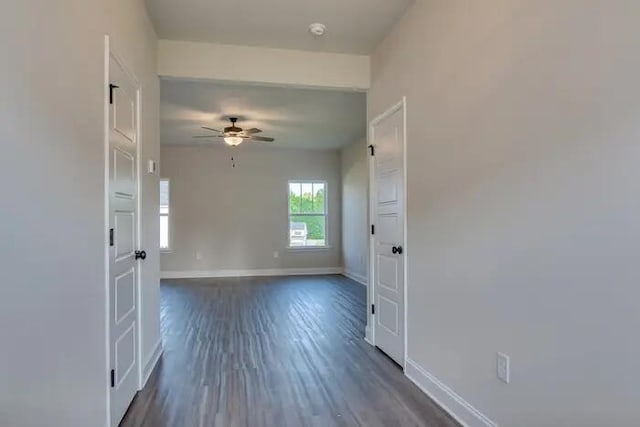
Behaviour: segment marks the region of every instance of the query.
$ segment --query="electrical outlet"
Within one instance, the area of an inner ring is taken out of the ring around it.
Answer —
[[[510,380],[510,357],[503,353],[497,352],[497,378],[506,384],[509,384]]]
[[[202,260],[203,258],[203,256],[201,252],[199,251],[197,251],[196,254],[196,259],[198,260]]]
[[[273,253],[273,257],[275,258],[279,258],[279,253],[278,251],[274,251]]]

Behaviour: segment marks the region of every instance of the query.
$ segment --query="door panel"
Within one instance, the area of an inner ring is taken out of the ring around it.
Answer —
[[[404,172],[403,168],[404,158],[404,105],[373,124],[371,136],[375,151],[373,162],[372,216],[375,226],[375,234],[371,237],[374,254],[373,275],[375,312],[374,317],[374,343],[400,365],[404,365],[405,354],[404,341],[404,251],[394,253],[394,249],[404,247]]]
[[[130,257],[134,254],[136,241],[135,230],[135,213],[131,211],[126,212],[118,211],[114,213],[114,235],[115,253],[116,261],[120,261],[124,257]]]
[[[135,184],[136,180],[135,173],[135,158],[131,154],[116,148],[113,153],[114,163],[114,167],[113,190],[115,195],[120,198],[131,199],[135,196]]]
[[[114,96],[115,100],[114,105],[114,112],[113,129],[125,138],[131,142],[134,142],[136,134],[136,107],[135,109],[136,102],[133,98],[134,92],[133,94],[129,87],[116,85],[117,86]]]
[[[379,285],[385,288],[390,291],[394,292],[398,292],[398,263],[396,258],[382,255],[379,255],[377,259],[378,259]]]
[[[113,371],[113,382],[110,393],[111,426],[117,427],[138,389],[139,364],[137,334],[137,324],[138,262],[135,257],[135,251],[138,246],[138,199],[138,136],[138,122],[137,113],[138,91],[136,83],[131,79],[117,61],[111,56],[109,71],[110,83],[115,86],[109,110],[109,222],[112,229],[114,240],[109,252],[109,290],[110,366]]]
[[[119,389],[122,384],[126,384],[125,381],[129,376],[135,367],[136,361],[136,352],[135,321],[129,327],[116,341],[115,346],[115,356],[116,360],[115,364],[116,370],[116,381],[115,386],[116,390]]]
[[[382,204],[385,203],[392,203],[397,202],[398,198],[398,183],[397,170],[387,175],[380,176],[377,182],[378,188],[377,197],[378,203]]]
[[[385,329],[384,333],[389,333],[395,336],[399,336],[399,304],[381,295],[378,295],[379,315],[377,316],[378,326]]]
[[[376,228],[378,229],[376,233],[376,240],[381,244],[387,244],[393,246],[393,244],[398,243],[402,238],[402,218],[395,212],[391,213],[378,214]],[[384,210],[384,206],[378,208],[379,211]]]
[[[132,269],[115,278],[115,323],[119,324],[128,317],[135,308],[136,300],[135,296],[136,292],[135,274],[135,270]]]

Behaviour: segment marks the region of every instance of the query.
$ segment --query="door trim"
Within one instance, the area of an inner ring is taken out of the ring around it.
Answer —
[[[407,336],[407,273],[409,246],[407,240],[407,126],[407,105],[406,96],[403,96],[401,100],[379,115],[369,122],[369,144],[374,144],[375,126],[383,120],[399,110],[403,110],[403,157],[402,161],[403,173],[403,181],[402,185],[404,194],[402,206],[403,210],[403,245],[404,249],[403,281],[402,285],[403,289],[403,314],[404,320],[403,325],[404,359],[402,363],[403,370],[406,369],[408,355],[407,354],[408,343]],[[374,303],[375,299],[375,265],[374,261],[375,255],[374,236],[369,233],[369,279],[368,283],[369,303],[367,307],[367,324],[365,340],[370,344],[375,346],[375,325],[374,316],[371,312],[370,305]],[[370,195],[375,194],[375,171],[374,156],[369,155],[369,192],[368,196],[369,208],[369,230],[374,221],[374,208],[373,199]]]
[[[106,427],[111,427],[111,387],[109,379],[109,373],[111,369],[110,352],[111,348],[110,335],[110,312],[111,308],[110,293],[110,262],[109,255],[110,241],[109,230],[110,224],[109,219],[110,199],[109,201],[110,181],[109,177],[110,167],[109,155],[110,133],[109,123],[110,105],[110,64],[111,58],[119,64],[127,76],[135,86],[137,103],[136,112],[136,169],[137,185],[136,189],[137,195],[136,207],[137,211],[135,245],[141,248],[142,230],[141,163],[141,147],[142,141],[141,134],[142,88],[140,82],[127,64],[112,46],[109,35],[104,35],[104,80],[103,85],[104,89],[103,98],[104,110],[103,114],[104,158],[104,239],[105,291],[105,364],[104,377],[106,392]],[[137,271],[135,297],[136,320],[135,324],[138,391],[142,389],[143,385],[142,344],[142,337],[141,288],[142,270],[139,265]]]

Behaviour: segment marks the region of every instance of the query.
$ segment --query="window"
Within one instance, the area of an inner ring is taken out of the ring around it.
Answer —
[[[305,182],[289,182],[289,247],[322,247],[327,246],[326,230],[327,226],[326,209],[327,205],[326,198],[326,182],[316,181],[309,181]]]
[[[169,195],[169,180],[165,179],[160,179],[160,205],[159,209],[160,219],[160,249],[167,250],[170,248],[169,241],[169,223],[170,225],[169,216],[170,212]]]

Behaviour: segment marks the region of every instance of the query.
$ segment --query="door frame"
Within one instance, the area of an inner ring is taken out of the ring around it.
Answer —
[[[375,126],[386,118],[400,110],[403,110],[403,154],[402,159],[403,175],[403,200],[402,204],[403,212],[403,253],[404,257],[403,272],[403,311],[404,323],[403,327],[404,357],[402,368],[406,369],[407,351],[408,344],[407,335],[407,273],[408,259],[407,228],[407,102],[405,95],[401,100],[370,121],[368,144],[375,144]],[[375,237],[370,233],[371,225],[375,223],[374,213],[375,209],[372,196],[376,191],[375,174],[375,156],[369,155],[369,192],[368,196],[369,218],[369,278],[368,282],[369,302],[367,309],[367,318],[368,322],[365,339],[370,344],[375,346],[375,315],[371,313],[371,306],[375,300],[375,248],[374,243]]]
[[[142,241],[142,213],[141,180],[142,176],[141,169],[142,140],[141,136],[142,90],[140,82],[125,61],[112,46],[109,35],[104,35],[104,92],[103,96],[104,112],[103,124],[104,142],[104,231],[105,293],[105,345],[106,364],[104,373],[106,394],[106,415],[107,427],[111,426],[111,403],[109,374],[111,367],[110,355],[111,351],[110,332],[110,312],[111,308],[110,293],[110,262],[109,255],[110,247],[109,224],[110,204],[109,196],[110,186],[109,134],[110,96],[110,63],[112,59],[117,62],[134,85],[136,89],[136,169],[136,176],[137,180],[136,189],[137,194],[136,207],[136,230],[135,241],[136,247],[140,248]],[[136,273],[135,305],[136,309],[136,349],[138,390],[143,389],[142,340],[141,286],[142,273],[141,267],[139,261]]]

